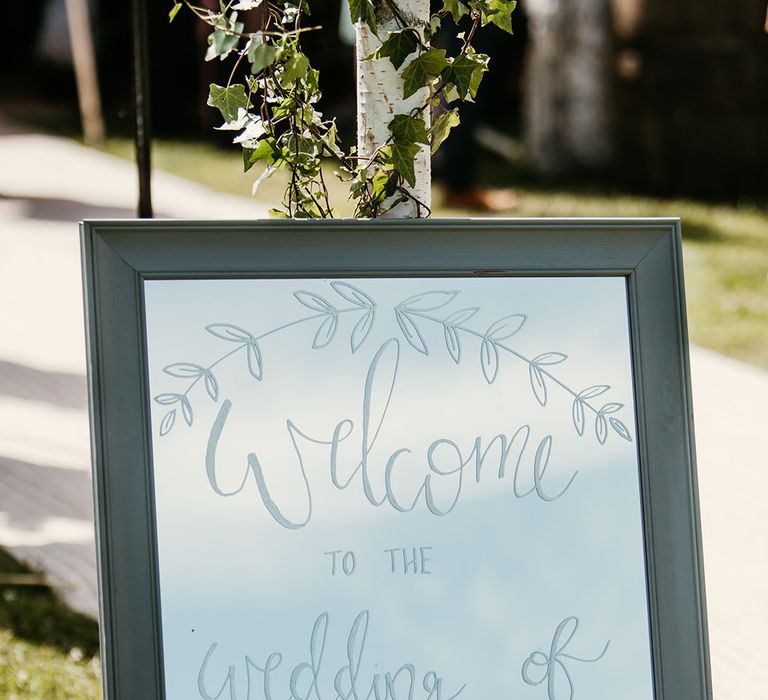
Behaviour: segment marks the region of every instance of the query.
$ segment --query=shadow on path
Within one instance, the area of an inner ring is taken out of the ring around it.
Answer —
[[[85,375],[77,373],[71,373],[43,370],[4,360],[0,360],[0,394],[20,399],[44,402],[65,408],[83,409],[87,408],[87,388]]]
[[[0,192],[0,206],[10,206],[15,217],[28,219],[63,222],[74,222],[87,219],[136,218],[136,211],[130,208],[103,206],[73,200],[56,198],[5,195]]]

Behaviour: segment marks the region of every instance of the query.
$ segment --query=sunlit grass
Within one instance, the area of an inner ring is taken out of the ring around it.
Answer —
[[[21,564],[0,549],[0,698],[7,700],[95,700],[101,697],[100,668],[98,654],[98,628],[96,621],[72,611],[57,598],[48,587],[34,584],[36,576],[29,568]]]
[[[524,184],[516,187],[520,201],[514,216],[643,216],[681,217],[684,240],[684,259],[689,329],[692,342],[744,361],[768,368],[768,211],[752,205],[734,206],[677,199],[664,199],[613,193],[602,193],[566,186],[556,189]],[[194,180],[217,190],[250,197],[252,183],[259,171],[243,174],[238,149],[222,149],[210,144],[156,140],[153,153],[154,167]],[[280,173],[261,185],[256,197],[272,206],[279,206],[286,182],[285,173]],[[346,200],[346,188],[329,173],[328,181],[338,216],[350,216],[354,210]],[[477,215],[470,212],[442,208],[440,188],[435,187],[435,217]],[[112,140],[106,150],[124,157],[132,158],[132,144],[127,140]]]

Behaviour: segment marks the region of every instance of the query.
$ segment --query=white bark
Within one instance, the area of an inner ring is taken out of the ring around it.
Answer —
[[[366,24],[356,23],[357,71],[358,155],[364,158],[370,158],[378,148],[386,142],[390,136],[388,125],[396,114],[407,114],[413,109],[422,105],[428,97],[428,88],[424,88],[404,101],[401,74],[409,62],[409,58],[397,72],[388,58],[367,61],[362,60],[376,51],[389,33],[401,29],[384,2],[380,2],[378,13],[378,37],[371,32]],[[424,145],[417,155],[415,165],[416,186],[412,188],[407,185],[408,190],[423,206],[412,200],[397,204],[391,208],[385,203],[386,212],[381,215],[396,218],[409,218],[426,217],[431,203],[431,171],[430,148]],[[430,14],[429,0],[397,0],[397,6],[412,26],[423,27],[428,22]],[[424,115],[429,127],[429,110],[425,110]]]

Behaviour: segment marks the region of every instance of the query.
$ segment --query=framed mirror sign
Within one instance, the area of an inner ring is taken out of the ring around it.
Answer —
[[[678,223],[671,220],[434,220],[430,221],[201,223],[187,222],[89,222],[83,226],[101,587],[106,697],[181,700],[573,700],[699,700],[710,697]]]

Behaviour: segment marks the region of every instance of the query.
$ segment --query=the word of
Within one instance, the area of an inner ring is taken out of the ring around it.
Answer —
[[[540,651],[533,652],[525,661],[521,670],[523,681],[528,685],[537,686],[547,681],[548,700],[572,699],[574,695],[574,683],[564,660],[576,661],[584,663],[593,663],[599,661],[605,654],[611,641],[606,642],[604,649],[597,657],[590,659],[581,658],[565,652],[566,647],[571,643],[579,624],[577,617],[566,617],[557,627],[553,637],[548,655]],[[567,693],[558,694],[558,675],[565,679],[568,687]],[[532,671],[538,668],[542,675],[537,679],[532,676]],[[567,633],[567,638],[562,639]]]

